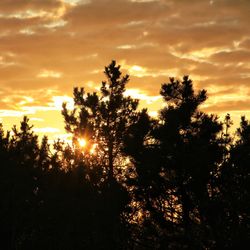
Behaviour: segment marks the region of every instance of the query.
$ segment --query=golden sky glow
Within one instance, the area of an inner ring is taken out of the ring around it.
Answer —
[[[89,91],[96,91],[104,77],[102,69],[114,59],[122,66],[122,72],[130,74],[130,80],[126,94],[141,99],[141,106],[147,106],[151,114],[155,115],[157,110],[163,106],[159,93],[161,84],[168,81],[169,76],[181,77],[187,73],[194,82],[196,88],[204,88],[208,90],[209,98],[203,108],[209,112],[215,112],[221,115],[229,112],[236,122],[242,114],[250,115],[250,5],[250,0],[62,0],[0,0],[0,93],[1,97],[0,106],[0,120],[7,129],[18,122],[23,115],[28,115],[31,121],[35,126],[35,132],[41,134],[48,134],[52,139],[58,136],[65,138],[63,121],[60,112],[62,102],[67,101],[70,108],[73,104],[71,94],[74,86],[83,86]]]

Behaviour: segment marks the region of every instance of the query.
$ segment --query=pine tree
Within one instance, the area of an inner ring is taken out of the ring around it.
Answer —
[[[75,146],[78,150],[82,150],[79,141],[82,137],[87,141],[85,156],[95,150],[98,154],[98,159],[103,168],[103,172],[110,180],[118,177],[118,169],[123,157],[122,150],[124,138],[131,124],[135,121],[137,113],[136,110],[138,105],[138,101],[124,95],[129,78],[128,75],[122,76],[119,65],[117,66],[115,61],[112,61],[110,65],[106,67],[104,72],[107,79],[107,81],[103,81],[100,90],[100,96],[96,93],[89,93],[85,94],[84,88],[74,88],[74,96],[75,108],[72,113],[67,110],[66,103],[63,107],[63,114],[66,125],[65,127],[67,131],[73,134],[73,141]]]
[[[131,154],[134,159],[138,176],[135,195],[143,208],[145,216],[144,236],[149,239],[155,239],[155,246],[160,248],[171,249],[187,248],[190,249],[201,249],[211,241],[207,227],[207,213],[211,196],[210,190],[213,186],[212,179],[223,159],[223,146],[218,136],[222,129],[222,126],[217,117],[213,115],[208,115],[199,111],[199,107],[207,98],[205,90],[201,90],[196,94],[191,81],[186,75],[181,82],[170,77],[170,82],[162,85],[161,94],[166,102],[166,106],[161,110],[158,122],[151,122],[148,118],[144,120],[144,128],[149,128],[138,134],[132,132],[134,141],[141,141],[141,146],[137,146],[137,151]]]
[[[99,229],[94,229],[102,242],[98,244],[106,245],[107,248],[114,249],[122,244],[126,246],[127,242],[126,235],[126,229],[122,216],[129,202],[128,190],[123,185],[125,180],[128,166],[126,166],[126,157],[123,151],[125,137],[131,125],[136,122],[138,113],[137,111],[138,101],[131,98],[125,95],[126,85],[130,79],[128,75],[122,76],[119,65],[114,61],[103,70],[107,80],[102,82],[99,93],[85,93],[84,88],[74,88],[74,99],[75,107],[73,111],[69,111],[64,103],[62,113],[64,117],[67,131],[73,135],[73,153],[69,154],[75,167],[80,165],[86,180],[100,192],[99,201],[101,205],[101,211],[96,202],[93,209],[99,221]],[[101,239],[105,234],[106,240]]]

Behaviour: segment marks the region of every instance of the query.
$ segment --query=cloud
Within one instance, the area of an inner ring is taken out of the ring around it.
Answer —
[[[132,98],[146,101],[149,105],[150,104],[153,102],[157,101],[163,97],[159,96],[150,96],[143,92],[139,89],[127,89],[125,93],[125,96],[131,96]]]
[[[242,88],[246,94],[250,92],[250,34],[249,17],[250,0],[195,0],[191,2],[187,0],[174,1],[170,0],[119,0],[115,1],[107,0],[46,0],[42,1],[32,0],[16,0],[14,5],[12,0],[2,0],[0,4],[0,92],[2,116],[9,114],[13,116],[29,113],[37,117],[38,112],[46,122],[52,122],[51,118],[45,118],[41,112],[60,115],[59,109],[64,99],[69,101],[72,109],[72,103],[69,99],[74,86],[84,86],[89,91],[95,91],[104,78],[103,67],[115,58],[121,65],[122,72],[130,74],[130,81],[128,87],[130,94],[142,98],[142,105],[149,105],[152,112],[156,112],[157,107],[161,109],[162,101],[158,98],[161,84],[168,81],[169,76],[181,77],[188,74],[194,81],[195,89],[206,88],[209,92],[209,98],[205,109],[218,112],[241,110],[247,112],[249,108],[247,95],[241,96],[242,100],[237,99]],[[231,100],[224,100],[222,96],[232,96]],[[55,127],[46,125],[42,127]],[[150,105],[146,102],[152,101]]]
[[[37,74],[38,79],[39,78],[61,78],[62,74],[61,72],[57,72],[52,70],[43,70],[41,71]]]
[[[32,117],[31,116],[30,121],[33,121],[44,122],[44,119],[36,117]]]
[[[235,67],[237,64],[238,63],[248,63],[250,59],[250,51],[240,49],[242,50],[237,50],[231,51],[233,50],[228,51],[224,51],[212,54],[211,60],[215,62],[216,63],[228,64],[233,63]]]
[[[54,133],[52,134],[60,132],[60,129],[51,127],[45,127],[43,128],[33,128],[33,131],[36,133],[43,133],[45,134],[50,133]]]
[[[30,112],[26,111],[9,110],[6,110],[2,109],[1,111],[0,109],[0,115],[1,119],[3,117],[21,117],[25,115],[31,114]]]

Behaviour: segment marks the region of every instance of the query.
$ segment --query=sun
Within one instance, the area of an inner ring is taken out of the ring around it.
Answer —
[[[81,151],[89,154],[94,155],[96,154],[96,152],[98,145],[97,143],[93,143],[92,145],[91,141],[86,140],[86,139],[81,137],[77,139],[79,149],[80,147],[81,149]]]
[[[86,146],[87,142],[84,138],[79,138],[78,141],[80,147],[84,148]]]

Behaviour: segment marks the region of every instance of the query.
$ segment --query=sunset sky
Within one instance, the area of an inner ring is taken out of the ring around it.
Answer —
[[[0,0],[0,120],[3,124],[5,129],[10,129],[13,124],[18,124],[23,115],[28,115],[36,133],[49,135],[52,139],[64,134],[63,121],[60,113],[62,101],[67,101],[72,107],[72,90],[74,86],[85,87],[88,92],[97,91],[101,81],[105,79],[103,72],[104,66],[109,64],[113,58],[120,64],[123,72],[130,74],[130,81],[127,87],[127,93],[142,100],[140,106],[147,106],[152,115],[163,106],[159,92],[161,84],[168,81],[169,76],[180,78],[184,75],[189,75],[193,80],[196,89],[206,88],[210,97],[202,109],[208,112],[213,112],[223,116],[229,112],[237,125],[240,116],[244,114],[250,118],[250,0],[62,0]]]

